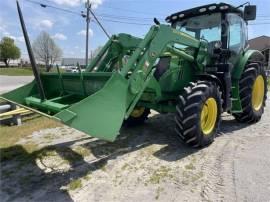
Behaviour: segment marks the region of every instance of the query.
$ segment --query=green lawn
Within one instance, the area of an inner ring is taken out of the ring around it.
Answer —
[[[32,134],[34,131],[38,131],[42,129],[51,128],[62,126],[62,124],[46,117],[38,115],[39,114],[35,114],[32,116],[23,118],[23,124],[20,126],[15,126],[17,125],[11,126],[0,126],[0,149],[2,148],[6,148],[12,146],[20,139]]]
[[[0,68],[0,75],[13,76],[29,76],[33,75],[31,68],[16,68],[11,67],[7,68]]]
[[[0,75],[13,76],[29,76],[33,75],[31,67],[26,67],[22,68],[16,67],[11,67],[7,68],[0,68]],[[49,71],[52,72],[57,72],[57,68],[53,68]],[[41,72],[45,72],[45,68],[40,68]],[[64,69],[60,69],[60,72],[65,72],[65,70]]]

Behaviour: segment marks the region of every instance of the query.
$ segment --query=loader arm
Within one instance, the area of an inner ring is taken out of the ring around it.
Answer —
[[[150,30],[144,39],[139,45],[126,65],[124,65],[120,73],[122,76],[127,77],[128,72],[133,69],[132,74],[128,76],[129,82],[129,88],[126,113],[124,118],[128,118],[146,87],[148,83],[152,78],[154,74],[154,64],[161,55],[165,52],[169,52],[173,55],[183,58],[191,62],[196,62],[196,55],[190,55],[180,50],[175,49],[174,46],[175,44],[179,44],[194,48],[197,50],[198,55],[200,48],[204,49],[206,54],[206,48],[205,44],[186,34],[178,31],[168,26],[164,25],[159,26],[152,26]],[[200,54],[201,57],[201,51]]]

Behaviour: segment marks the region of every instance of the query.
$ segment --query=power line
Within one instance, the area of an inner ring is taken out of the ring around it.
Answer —
[[[84,13],[81,13],[73,11],[66,9],[61,8],[54,6],[53,6],[46,4],[36,1],[30,0],[24,0],[34,4],[36,4],[44,8],[48,7],[59,10],[65,12],[77,15],[84,17],[86,17]],[[117,23],[126,24],[139,25],[148,26],[152,24],[141,23],[129,22],[118,20],[114,20],[108,19],[105,17],[100,18],[104,21]]]
[[[104,17],[114,18],[128,20],[138,20],[149,21],[151,20],[152,22],[153,18],[145,18],[130,16],[113,15],[100,13],[96,13],[97,16]]]
[[[103,21],[115,23],[126,24],[142,26],[149,26],[153,24],[148,23],[132,22],[129,21],[148,21],[150,22],[152,20],[151,18],[143,17],[128,16],[104,14],[105,13],[97,13],[96,16],[101,17],[99,18]],[[38,5],[44,8],[48,7],[51,8],[68,13],[83,17],[86,17],[85,14],[77,12],[71,10],[58,7],[42,3],[42,2],[31,0],[23,0],[37,5]],[[264,15],[259,15],[258,17],[261,19],[257,19],[258,23],[253,23],[248,25],[265,25],[270,24],[270,23],[266,22],[261,22],[264,21],[270,20],[270,16]],[[143,12],[133,10],[118,8],[106,6],[102,6],[109,8],[119,10],[123,10],[136,13],[145,13]],[[51,2],[51,1],[46,0],[46,1]],[[269,20],[268,18],[269,16]]]
[[[257,15],[257,17],[270,17],[269,15]]]
[[[116,10],[120,10],[128,12],[136,13],[148,15],[163,15],[165,14],[158,13],[144,12],[136,10],[133,10],[121,8],[116,7],[106,6],[103,5],[104,8],[107,8]]]
[[[101,18],[99,18],[103,21],[111,22],[125,24],[135,25],[150,26],[153,24],[144,23],[141,23],[129,22],[114,20],[107,19]]]
[[[254,23],[248,25],[270,25],[270,22],[265,22],[267,23]]]
[[[81,13],[66,9],[50,5],[46,4],[45,4],[41,2],[30,0],[25,0],[23,1],[27,1],[31,3],[36,4],[44,8],[48,7],[58,10],[69,13],[81,16]]]
[[[79,12],[71,11],[73,10],[66,9],[51,5],[42,3],[43,2],[32,0],[24,0],[29,2],[40,6],[44,8],[48,7],[52,8],[69,13],[81,16],[82,14]],[[113,15],[101,13],[98,13],[95,15],[103,17],[108,17],[121,19],[132,20],[152,20],[152,18],[141,17],[129,16],[123,16]],[[112,9],[128,10],[129,9],[113,8]],[[52,4],[52,1],[46,0],[47,2],[51,2]],[[142,13],[144,12],[140,12],[138,13]],[[83,17],[85,17],[84,15]]]
[[[81,12],[81,13],[73,11],[66,9],[61,8],[54,6],[42,3],[37,1],[31,0],[23,0],[37,5],[38,5],[44,8],[48,7],[51,8],[59,10],[65,12],[73,14],[84,17],[86,17],[84,13]],[[116,22],[124,24],[142,25],[148,25],[150,24],[130,22],[122,21],[117,19],[118,16],[114,16],[106,15],[108,16],[103,15],[102,20],[109,22]],[[127,16],[120,16],[124,18],[122,19],[125,20],[131,20],[129,19],[125,19],[124,17],[129,17]],[[106,19],[108,18],[114,18],[117,20]],[[97,16],[102,16],[100,15],[99,15]]]

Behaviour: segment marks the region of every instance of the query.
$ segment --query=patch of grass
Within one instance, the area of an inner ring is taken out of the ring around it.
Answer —
[[[204,176],[203,172],[201,171],[198,173],[193,173],[193,171],[183,171],[183,173],[182,184],[187,185],[190,183],[193,183],[200,179]]]
[[[64,164],[75,164],[81,161],[82,161],[82,156],[73,151],[71,148],[67,147],[59,147],[51,146],[46,148],[45,148],[40,151],[37,155],[38,158],[43,159],[41,158],[54,157],[60,157],[62,160]]]
[[[17,68],[11,67],[7,68],[0,68],[0,75],[13,76],[29,76],[33,75],[32,70],[31,68],[21,68],[15,67]]]
[[[82,178],[85,180],[90,180],[91,178],[91,176],[92,172],[90,171]]]
[[[34,143],[30,142],[30,143],[25,144],[24,143],[23,148],[27,151],[25,152],[32,153],[38,149],[38,145]]]
[[[47,133],[45,137],[44,135],[44,139],[48,140],[49,141],[53,140],[55,138],[54,135],[49,133],[48,135]]]
[[[89,150],[81,146],[76,146],[78,147],[73,148],[73,151],[82,156],[83,157],[89,156],[91,153]]]
[[[58,155],[56,151],[55,150],[51,150],[51,148],[47,149],[43,149],[40,153],[38,153],[37,157],[42,159],[44,157],[50,157],[57,156]]]
[[[191,178],[191,182],[194,182],[203,177],[203,172],[199,172],[198,174],[194,174]]]
[[[32,76],[33,74],[32,69],[29,65],[29,67],[12,67],[4,68],[0,68],[0,75],[13,76]],[[42,72],[46,72],[46,69],[44,67],[40,68],[39,66],[39,71]],[[57,72],[57,68],[53,68],[49,71],[52,72]],[[59,69],[61,73],[65,72],[65,70],[60,68],[61,69]]]
[[[20,126],[1,126],[0,129],[0,148],[6,148],[12,146],[18,141],[22,138],[24,138],[36,131],[47,128],[53,128],[57,127],[62,126],[61,124],[45,117],[35,117],[37,118],[27,120],[23,120],[23,124]]]
[[[195,165],[194,167],[193,163],[188,163],[190,164],[185,165],[185,169],[190,170],[194,170],[195,169]]]
[[[172,178],[173,176],[169,173],[171,170],[171,169],[164,166],[161,166],[159,169],[155,170],[151,176],[150,177],[149,182],[153,184],[158,184],[165,178],[169,178],[167,177]]]
[[[5,160],[9,160],[15,158],[21,159],[30,158],[30,154],[37,150],[39,146],[34,143],[30,142],[26,144],[22,145],[16,145],[16,141],[17,143],[21,138],[25,138],[30,135],[35,131],[36,131],[47,128],[52,128],[56,127],[61,126],[61,124],[49,119],[45,117],[36,117],[33,119],[29,118],[26,120],[24,120],[22,125],[20,126],[1,126],[0,129],[0,151],[1,149],[0,162],[1,162]]]
[[[158,187],[157,191],[156,189],[156,194],[155,199],[158,200],[160,196],[160,194],[164,189],[165,188]]]
[[[104,172],[106,172],[106,165],[105,164],[101,166],[100,169]]]
[[[81,179],[77,179],[72,181],[68,184],[68,189],[70,190],[74,190],[78,189],[82,187],[82,184]]]
[[[126,170],[126,168],[130,167],[128,163],[125,163],[121,168],[122,171]]]

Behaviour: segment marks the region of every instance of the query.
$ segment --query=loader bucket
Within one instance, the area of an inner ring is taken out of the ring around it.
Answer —
[[[95,137],[110,141],[113,141],[117,136],[125,115],[126,109],[127,92],[128,84],[127,80],[123,78],[119,73],[115,73],[109,80],[102,89],[90,96],[86,98],[66,109],[56,114],[55,117],[60,119],[66,124],[81,131],[85,132]]]
[[[91,94],[88,96],[83,96],[81,91],[80,84],[81,84],[80,75],[71,74],[63,75],[63,87],[67,89],[68,86],[69,94],[64,95],[61,97],[52,97],[55,93],[51,89],[57,90],[58,82],[59,81],[55,75],[41,75],[45,88],[46,95],[49,99],[42,101],[37,94],[37,87],[35,81],[32,82],[24,86],[2,95],[0,96],[7,100],[18,104],[32,110],[37,108],[36,112],[43,113],[51,118],[54,118],[73,128],[77,129],[90,135],[104,140],[113,141],[119,133],[120,128],[124,119],[127,107],[128,87],[128,81],[121,74],[114,72],[116,73],[106,73],[102,76],[98,73],[84,73],[86,74],[84,82],[88,84],[86,87],[87,94]]]

